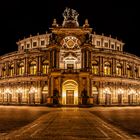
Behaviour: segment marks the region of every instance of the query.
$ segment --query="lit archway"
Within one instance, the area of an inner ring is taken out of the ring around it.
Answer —
[[[65,104],[69,105],[67,104],[72,104],[77,105],[78,103],[78,83],[76,81],[72,80],[66,80],[62,85],[62,104],[67,105]]]

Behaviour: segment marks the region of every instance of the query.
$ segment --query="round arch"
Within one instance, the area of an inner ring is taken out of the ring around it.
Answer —
[[[67,105],[71,104],[76,105],[78,104],[78,83],[74,80],[67,80],[63,82],[62,87],[62,104]]]

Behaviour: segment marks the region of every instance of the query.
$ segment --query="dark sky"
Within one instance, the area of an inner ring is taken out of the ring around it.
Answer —
[[[39,32],[41,34],[45,33],[48,29],[52,23],[54,17],[56,18],[59,24],[62,24],[63,19],[62,14],[66,6],[76,10],[79,14],[79,22],[81,26],[83,25],[85,18],[88,18],[90,25],[96,33],[100,34],[103,33],[108,36],[111,34],[113,38],[117,38],[125,43],[125,47],[124,50],[130,53],[140,56],[140,51],[139,38],[139,25],[138,21],[140,16],[139,13],[139,8],[138,4],[133,1],[127,2],[127,1],[122,3],[121,1],[115,0],[110,1],[106,0],[49,0],[40,0],[36,1],[32,0],[6,0],[0,4],[1,29],[0,46],[0,55],[17,50],[16,42],[20,39],[31,36],[29,34],[35,35]]]

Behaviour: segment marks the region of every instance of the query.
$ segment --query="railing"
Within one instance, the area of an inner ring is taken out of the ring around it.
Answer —
[[[94,52],[95,51],[99,52],[98,51],[111,52],[115,52],[115,53],[127,55],[127,56],[132,57],[139,59],[140,59],[140,57],[134,54],[128,52],[115,50],[108,49],[102,48],[94,48]]]
[[[79,73],[80,71],[80,69],[61,69],[61,73]]]

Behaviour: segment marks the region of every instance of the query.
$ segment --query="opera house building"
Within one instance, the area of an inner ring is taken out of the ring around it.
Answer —
[[[39,34],[17,41],[18,49],[19,50],[0,56],[0,104],[22,104],[33,105],[42,104],[49,105],[54,104],[65,105],[80,105],[84,104],[95,105],[140,105],[140,58],[137,56],[123,51],[124,43],[117,39],[110,36],[100,35],[96,34],[89,24],[87,18],[81,27],[78,22],[78,12],[69,8],[65,8],[63,15],[64,19],[61,25],[57,23],[56,19],[53,20],[52,27],[44,34]]]

